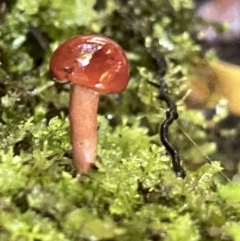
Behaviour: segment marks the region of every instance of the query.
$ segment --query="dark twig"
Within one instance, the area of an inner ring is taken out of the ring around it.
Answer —
[[[165,59],[161,54],[157,54],[153,48],[151,52],[153,58],[157,67],[157,70],[156,75],[159,80],[159,84],[149,81],[150,84],[158,88],[159,92],[159,96],[158,94],[159,99],[165,101],[168,107],[167,111],[166,112],[166,118],[163,122],[160,127],[160,138],[162,143],[168,152],[171,156],[173,169],[177,177],[185,178],[186,174],[183,168],[180,163],[180,157],[178,152],[169,140],[168,133],[169,126],[178,118],[178,114],[176,105],[169,95],[168,91],[168,87],[164,79],[164,77],[167,71],[167,63]]]
[[[168,106],[168,110],[166,112],[166,118],[162,124],[160,128],[160,138],[162,143],[171,156],[172,160],[173,169],[176,174],[177,177],[185,178],[186,174],[183,168],[180,163],[180,157],[178,152],[174,147],[169,140],[168,133],[168,129],[169,127],[173,122],[175,120],[178,118],[178,114],[176,105],[169,95],[168,91],[168,87],[165,81],[163,80],[158,84],[154,83],[150,81],[148,82],[152,85],[158,88],[159,90],[159,99],[165,101]]]

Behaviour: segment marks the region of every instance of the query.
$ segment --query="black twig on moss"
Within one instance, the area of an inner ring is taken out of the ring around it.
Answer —
[[[149,81],[150,84],[158,88],[159,90],[159,96],[158,94],[159,99],[165,101],[168,106],[168,108],[166,112],[166,118],[163,122],[160,127],[160,138],[162,143],[165,147],[168,152],[171,156],[173,169],[176,174],[177,177],[185,178],[186,174],[183,168],[180,163],[180,157],[178,152],[169,140],[168,133],[169,126],[178,118],[178,114],[176,105],[169,95],[168,91],[168,87],[165,81],[161,80],[160,84],[152,83],[154,82]]]
[[[162,124],[160,128],[160,136],[162,144],[163,144],[171,156],[172,157],[172,161],[173,169],[177,176],[183,178],[187,175],[186,174],[180,163],[180,158],[179,153],[174,147],[171,143],[168,138],[168,129],[169,127],[173,122],[175,120],[178,118],[178,114],[176,105],[169,95],[167,85],[165,81],[161,81],[161,83],[159,87],[159,98],[164,101],[165,101],[168,106],[168,110],[166,112],[166,118]]]
[[[171,156],[173,169],[177,177],[185,178],[186,174],[184,169],[183,168],[180,163],[181,162],[180,158],[179,153],[175,147],[172,144],[169,139],[168,134],[169,127],[173,122],[175,120],[178,118],[178,114],[177,107],[173,100],[171,98],[168,91],[168,86],[165,80],[164,81],[164,77],[167,71],[167,63],[163,55],[155,53],[155,48],[153,47],[151,51],[151,54],[156,65],[157,69],[156,73],[157,77],[158,80],[159,78],[159,83],[160,84],[149,81],[151,85],[156,87],[159,91],[158,96],[159,99],[165,101],[168,107],[168,108],[166,112],[166,118],[161,125],[159,131],[160,139],[162,143],[170,155]]]

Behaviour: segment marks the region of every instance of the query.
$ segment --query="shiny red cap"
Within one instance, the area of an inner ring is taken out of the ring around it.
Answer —
[[[62,83],[70,81],[75,84],[90,88],[102,94],[122,92],[126,87],[129,79],[129,66],[124,52],[120,46],[112,40],[106,37],[99,35],[80,35],[68,40],[58,47],[55,52],[54,52],[50,62],[50,70],[54,79],[59,82]]]

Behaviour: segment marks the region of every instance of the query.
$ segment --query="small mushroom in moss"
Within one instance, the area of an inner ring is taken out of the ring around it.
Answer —
[[[70,96],[69,117],[70,121],[71,137],[74,162],[79,173],[86,173],[96,161],[97,149],[97,113],[99,98],[100,94],[119,93],[125,89],[128,83],[129,77],[129,66],[123,49],[114,41],[104,36],[98,35],[79,35],[68,40],[58,47],[51,58],[50,65],[50,70],[54,79],[60,83],[71,82]]]

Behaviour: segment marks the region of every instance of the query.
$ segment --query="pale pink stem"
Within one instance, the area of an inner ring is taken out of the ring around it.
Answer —
[[[97,149],[97,113],[99,98],[99,94],[91,89],[87,88],[77,85],[72,84],[70,94],[70,102],[69,115],[71,135],[73,156],[73,160],[79,173],[86,173],[96,161]]]

